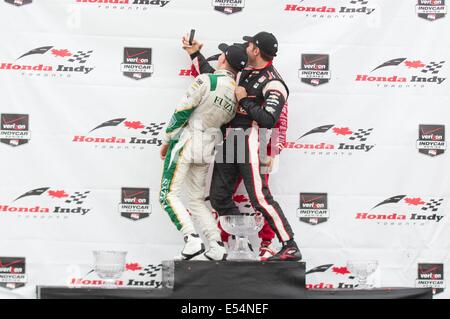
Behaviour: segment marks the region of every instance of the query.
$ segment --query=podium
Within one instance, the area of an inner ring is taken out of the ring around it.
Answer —
[[[135,288],[122,288],[110,289],[99,287],[63,287],[37,286],[37,295],[39,299],[106,298],[121,299],[176,299],[180,300],[203,299],[274,299],[296,301],[292,299],[432,299],[432,288],[379,288],[364,290],[342,289],[321,289],[317,290],[305,289],[305,262],[270,262],[236,261],[168,261],[163,263],[163,271],[162,275],[163,287],[151,289]]]

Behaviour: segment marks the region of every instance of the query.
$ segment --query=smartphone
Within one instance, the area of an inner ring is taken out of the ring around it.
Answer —
[[[192,44],[194,37],[195,33],[195,29],[191,29],[189,37],[189,45],[193,45]]]

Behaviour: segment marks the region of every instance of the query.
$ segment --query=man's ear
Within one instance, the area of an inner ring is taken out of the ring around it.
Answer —
[[[260,55],[260,49],[256,46],[255,45],[253,50],[255,55],[258,56]]]

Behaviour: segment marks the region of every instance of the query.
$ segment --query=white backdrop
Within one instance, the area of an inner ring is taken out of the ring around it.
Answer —
[[[307,277],[308,287],[348,287],[356,283],[345,267],[348,259],[376,259],[381,265],[372,279],[379,286],[416,286],[418,279],[431,280],[439,288],[445,284],[449,264],[450,232],[448,219],[450,174],[445,129],[450,126],[449,55],[450,22],[445,1],[420,1],[432,13],[419,16],[418,0],[222,0],[117,1],[41,0],[27,1],[1,0],[0,5],[0,117],[0,281],[12,281],[25,272],[27,284],[0,288],[0,297],[35,297],[34,285],[96,284],[92,268],[92,251],[99,249],[127,250],[128,265],[123,284],[129,286],[138,281],[147,286],[159,286],[159,262],[177,255],[183,240],[157,202],[162,164],[158,154],[161,128],[168,120],[182,94],[192,79],[182,71],[190,68],[190,60],[181,48],[181,36],[192,28],[196,29],[196,36],[204,45],[203,53],[208,56],[218,53],[218,42],[240,42],[242,37],[265,30],[276,34],[280,44],[275,64],[290,88],[288,147],[279,157],[280,165],[271,178],[272,192],[283,208],[294,229],[310,273]],[[121,70],[125,48],[151,63],[152,73],[127,78]],[[319,197],[311,213],[324,213],[326,220],[299,220],[300,193],[309,204]],[[124,217],[118,208],[123,198],[133,200],[134,193],[145,209]],[[329,82],[299,78],[308,61],[316,70],[328,70]],[[424,138],[444,146],[428,155],[419,152],[416,140]],[[14,265],[21,265],[25,257],[25,267],[6,279]],[[437,293],[435,298],[449,298],[446,289]],[[343,143],[357,149],[337,149]],[[424,216],[425,220],[412,220],[413,214]],[[415,77],[425,78],[426,82],[410,82]],[[145,144],[132,143],[137,139],[146,140]],[[242,9],[234,13],[233,4]]]

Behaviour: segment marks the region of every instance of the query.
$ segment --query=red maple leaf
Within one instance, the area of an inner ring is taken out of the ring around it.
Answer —
[[[73,55],[66,49],[59,50],[55,49],[52,49],[51,51],[54,56],[61,57],[67,57]]]
[[[406,61],[404,62],[407,67],[412,68],[420,68],[425,66],[425,64],[424,64],[419,60],[415,60],[417,61]]]
[[[234,202],[238,203],[247,202],[248,202],[248,197],[247,199],[244,195],[240,194],[241,195],[235,195],[233,198]]]
[[[333,266],[332,271],[338,274],[342,274],[343,275],[352,273],[348,271],[347,267],[334,267]]]
[[[349,135],[353,133],[348,127],[344,127],[346,128],[333,128],[333,132],[337,135]]]
[[[64,198],[69,196],[64,190],[52,191],[54,190],[49,190],[48,192],[49,196],[56,198]]]
[[[406,198],[404,199],[407,204],[412,205],[422,205],[426,203],[420,198]]]
[[[125,121],[124,123],[127,128],[140,129],[144,128],[145,126],[139,121]]]
[[[134,271],[139,270],[143,269],[142,268],[138,263],[130,263],[126,264],[126,270]]]

